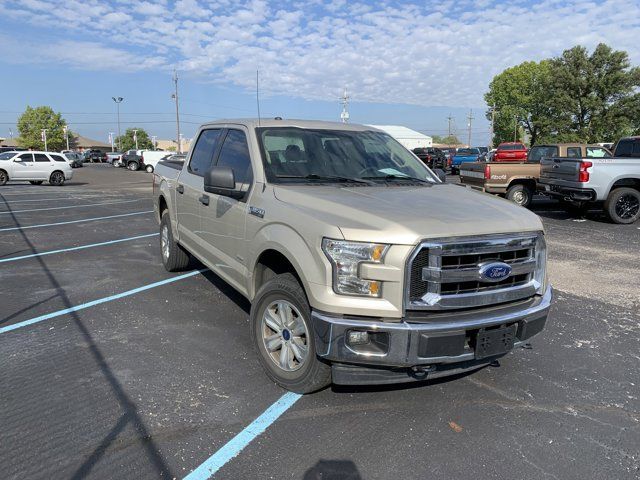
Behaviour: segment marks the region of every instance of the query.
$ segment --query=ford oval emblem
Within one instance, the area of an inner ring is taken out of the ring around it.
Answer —
[[[488,263],[482,264],[481,263],[479,271],[480,279],[486,282],[498,282],[508,278],[512,271],[511,266],[503,262],[492,262]]]

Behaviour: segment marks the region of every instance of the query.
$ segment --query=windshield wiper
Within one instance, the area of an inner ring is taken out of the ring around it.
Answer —
[[[276,175],[276,178],[291,179],[315,180],[322,181],[326,180],[340,182],[351,183],[355,183],[371,185],[375,183],[368,180],[349,177],[337,176],[329,175],[307,174],[309,175]]]
[[[404,180],[408,181],[417,182],[433,185],[435,183],[430,181],[418,178],[405,175],[388,174],[384,176],[368,176],[363,178],[367,179],[378,180]]]

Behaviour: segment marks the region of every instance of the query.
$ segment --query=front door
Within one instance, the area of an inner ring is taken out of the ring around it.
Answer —
[[[217,158],[216,166],[227,166],[232,168],[234,172],[236,187],[243,190],[247,193],[244,199],[237,200],[226,196],[205,193],[209,198],[209,205],[201,205],[201,236],[210,255],[210,262],[214,263],[220,270],[222,276],[242,291],[246,290],[246,283],[244,279],[247,277],[245,232],[247,211],[247,204],[246,200],[253,180],[253,175],[247,137],[245,131],[237,129],[229,129],[225,136]]]
[[[10,177],[11,180],[25,180],[33,178],[33,173],[35,169],[35,166],[32,153],[25,153],[20,155],[15,159],[12,168],[13,172]]]
[[[211,167],[218,145],[218,139],[222,129],[206,129],[200,133],[191,154],[187,168],[183,170],[179,177],[176,187],[176,205],[179,242],[201,259],[207,255],[200,234],[201,227],[200,214],[201,198],[204,193],[203,175],[205,171]]]

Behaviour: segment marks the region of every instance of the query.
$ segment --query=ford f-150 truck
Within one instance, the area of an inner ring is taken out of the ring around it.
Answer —
[[[529,207],[535,193],[541,188],[538,184],[540,176],[540,162],[543,158],[558,157],[580,158],[584,157],[593,158],[611,157],[611,153],[606,149],[598,145],[589,145],[574,143],[535,145],[527,153],[526,161],[471,163],[464,164],[460,170],[460,180],[462,184],[489,193],[503,195],[508,199],[524,207]]]
[[[187,268],[192,255],[251,301],[250,332],[258,357],[267,374],[280,385],[295,392],[311,392],[330,384],[374,384],[405,382],[455,374],[483,367],[544,330],[552,295],[546,276],[546,245],[539,217],[507,201],[444,183],[415,156],[387,134],[372,127],[327,122],[279,120],[228,120],[202,125],[185,162],[159,162],[152,181],[155,210],[160,227],[160,251],[163,264],[169,272]]]
[[[614,148],[613,156],[573,158],[550,158],[542,160],[540,182],[547,194],[564,201],[567,205],[580,208],[589,204],[600,204],[613,223],[626,224],[635,223],[640,217],[640,137],[630,137],[619,140]]]

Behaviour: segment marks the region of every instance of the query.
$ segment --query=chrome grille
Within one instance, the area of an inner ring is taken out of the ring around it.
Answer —
[[[482,237],[466,238],[424,242],[417,248],[409,260],[407,278],[406,310],[436,310],[477,307],[513,301],[533,296],[541,285],[536,273],[538,262],[537,255],[543,254],[544,241],[539,234],[525,234],[514,236]],[[490,282],[480,276],[480,269],[483,264],[492,261],[504,262],[512,268],[511,273],[506,279],[496,282]]]

